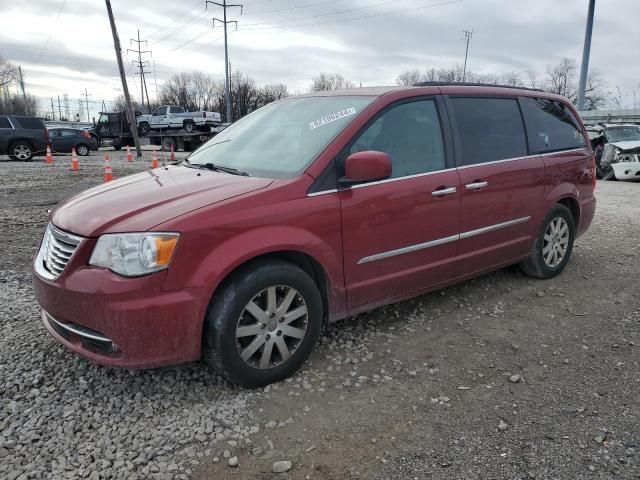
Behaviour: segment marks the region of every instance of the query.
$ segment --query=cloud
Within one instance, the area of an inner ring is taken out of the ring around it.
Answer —
[[[337,72],[354,81],[369,85],[392,83],[403,69],[445,67],[464,62],[463,28],[472,28],[474,32],[469,54],[469,68],[480,73],[498,73],[534,69],[543,74],[546,66],[568,56],[578,62],[581,58],[587,6],[583,0],[525,2],[513,0],[465,0],[453,4],[423,8],[443,0],[340,0],[270,0],[266,2],[248,1],[242,16],[238,10],[230,10],[230,18],[238,20],[239,30],[229,34],[231,66],[248,74],[260,83],[284,82],[300,92],[308,87],[312,77],[320,72]],[[103,1],[93,0],[67,0],[59,20],[55,22],[62,0],[39,0],[35,2],[0,1],[0,9],[3,13],[3,30],[0,34],[0,55],[22,65],[32,88],[44,96],[68,93],[73,99],[87,85],[96,99],[113,99],[120,87],[111,34]],[[221,78],[225,69],[221,27],[211,28],[211,16],[221,16],[220,10],[213,7],[205,13],[203,1],[175,2],[155,0],[112,0],[123,50],[130,47],[128,39],[135,37],[139,28],[142,38],[149,38],[159,82],[180,71],[201,70]],[[639,88],[640,65],[635,59],[633,45],[640,44],[640,30],[636,26],[640,13],[640,3],[636,0],[597,3],[591,65],[602,73],[613,91],[617,85],[629,93]],[[139,85],[131,70],[131,53],[127,60],[127,73],[134,96]],[[313,23],[323,24],[293,28],[247,29]]]

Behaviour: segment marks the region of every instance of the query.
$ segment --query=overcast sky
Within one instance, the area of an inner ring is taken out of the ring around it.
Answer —
[[[286,83],[292,91],[307,91],[312,77],[321,71],[342,73],[348,79],[366,86],[392,84],[401,71],[411,68],[447,67],[464,62],[463,29],[473,29],[468,68],[479,73],[519,72],[533,68],[543,73],[546,65],[556,63],[564,56],[581,61],[588,0],[296,0],[233,0],[245,5],[242,16],[239,8],[229,9],[229,18],[238,20],[238,30],[229,35],[230,61],[234,70],[239,69],[261,83]],[[99,110],[102,99],[108,101],[122,93],[105,4],[103,0],[0,0],[2,27],[0,31],[0,56],[22,66],[28,92],[43,98],[69,95],[72,110],[77,110],[79,97],[86,87],[90,95],[92,115]],[[155,63],[158,86],[173,73],[198,70],[224,78],[224,48],[221,25],[211,28],[212,16],[222,17],[221,10],[211,5],[206,13],[203,0],[111,0],[123,49],[135,47],[128,42],[140,29],[141,39],[149,39],[148,50],[152,50]],[[622,89],[628,103],[633,107],[633,92],[638,91],[637,102],[640,107],[640,64],[637,53],[640,42],[640,0],[597,0],[591,64],[603,74],[612,92]],[[139,77],[133,76],[131,52],[125,59],[131,94],[140,97]],[[150,96],[154,96],[157,83],[151,72],[147,78]]]

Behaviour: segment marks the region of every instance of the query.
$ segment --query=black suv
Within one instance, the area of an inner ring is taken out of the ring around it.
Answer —
[[[0,115],[0,155],[7,154],[13,161],[30,161],[35,155],[44,153],[49,142],[48,132],[42,120],[36,117],[22,116]]]

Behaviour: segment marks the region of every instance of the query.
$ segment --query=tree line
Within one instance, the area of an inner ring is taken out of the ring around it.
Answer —
[[[36,115],[38,112],[38,104],[37,100],[33,95],[13,92],[9,89],[14,86],[19,86],[19,71],[18,67],[0,57],[0,114],[29,115]]]

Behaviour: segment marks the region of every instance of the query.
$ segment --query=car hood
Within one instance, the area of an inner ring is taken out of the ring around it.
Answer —
[[[146,231],[171,219],[200,208],[227,200],[269,186],[274,180],[241,176],[180,166],[172,166],[151,170],[130,176],[89,189],[59,204],[51,213],[51,221],[60,229],[86,237],[93,237],[106,233]]]
[[[623,151],[627,151],[631,150],[640,149],[640,141],[619,141],[621,142],[610,143],[610,144]]]

